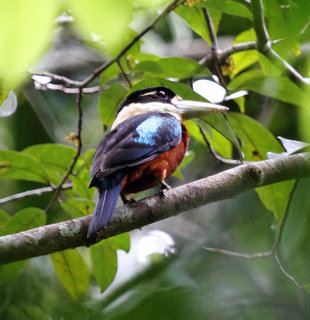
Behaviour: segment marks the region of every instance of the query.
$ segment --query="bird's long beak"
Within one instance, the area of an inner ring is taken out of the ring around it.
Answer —
[[[230,109],[226,107],[221,105],[220,105],[204,102],[188,100],[180,100],[177,98],[173,98],[172,102],[177,108],[185,121],[187,119],[198,118],[207,115],[211,113],[224,113],[228,111]]]

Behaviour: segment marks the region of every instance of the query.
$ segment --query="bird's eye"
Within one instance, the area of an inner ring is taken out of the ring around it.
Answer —
[[[157,94],[158,96],[165,99],[166,100],[170,99],[169,98],[168,94],[164,91],[162,90],[160,91],[158,91]]]

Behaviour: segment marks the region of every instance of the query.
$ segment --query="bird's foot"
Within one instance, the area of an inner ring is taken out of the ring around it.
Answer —
[[[121,198],[121,199],[124,205],[131,204],[135,204],[137,201],[133,198],[127,199],[127,197],[122,193],[120,194]]]
[[[161,187],[161,194],[162,194],[164,198],[168,198],[167,192],[169,192],[167,191],[171,189],[171,188],[166,182],[159,180],[159,183]]]

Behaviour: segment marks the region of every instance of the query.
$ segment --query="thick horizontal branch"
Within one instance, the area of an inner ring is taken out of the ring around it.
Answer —
[[[180,213],[212,202],[235,197],[242,193],[258,187],[286,180],[310,176],[310,153],[295,155],[241,165],[237,167],[214,175],[170,190],[166,192],[167,198],[159,194],[145,198],[134,204],[123,206],[116,209],[113,219],[102,231],[98,238],[87,242],[86,237],[90,216],[80,218],[55,224],[48,225],[15,234],[0,237],[0,265],[24,259],[52,253],[58,251],[81,246],[89,246],[102,238],[106,238],[144,226]]]

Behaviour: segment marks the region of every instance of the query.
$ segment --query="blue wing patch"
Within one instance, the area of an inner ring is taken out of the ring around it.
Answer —
[[[138,136],[133,138],[134,141],[138,143],[150,145],[157,145],[159,140],[163,137],[160,136],[164,133],[165,134],[171,135],[176,138],[181,135],[182,131],[180,123],[176,119],[172,118],[167,118],[161,117],[157,115],[153,115],[143,121],[136,129]]]

